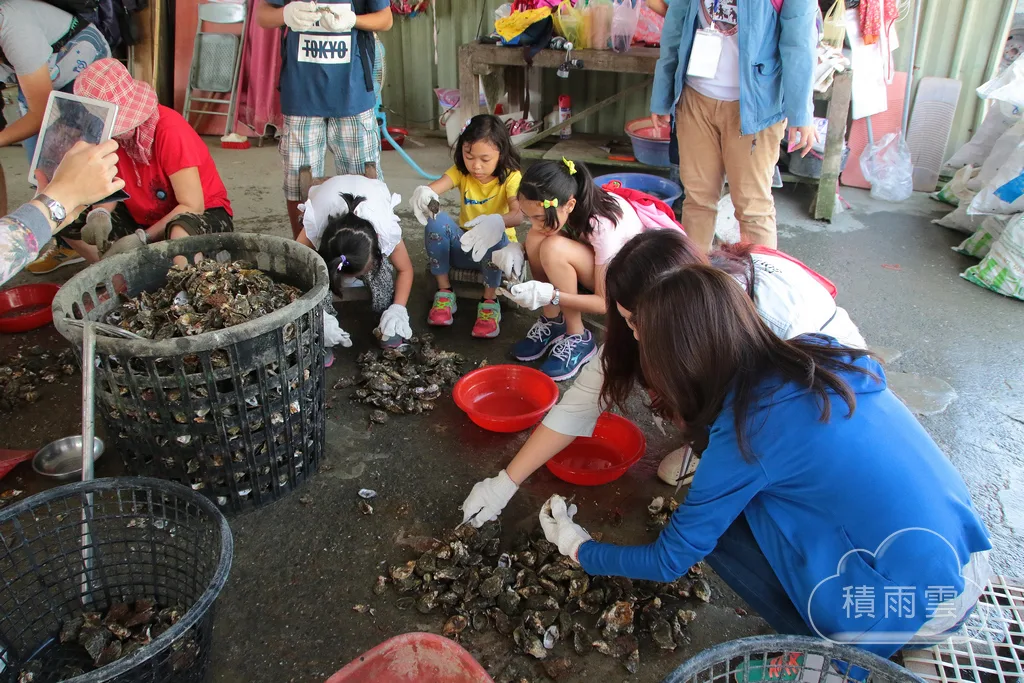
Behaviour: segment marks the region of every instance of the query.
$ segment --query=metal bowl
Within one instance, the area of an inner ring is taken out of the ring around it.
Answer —
[[[39,450],[32,459],[32,466],[34,471],[41,475],[64,481],[68,481],[80,478],[82,467],[82,439],[81,435],[62,438],[50,443]],[[98,437],[94,437],[93,458],[94,462],[100,458],[105,448],[104,442]]]

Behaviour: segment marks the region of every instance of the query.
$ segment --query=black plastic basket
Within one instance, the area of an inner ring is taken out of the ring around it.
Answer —
[[[670,674],[662,683],[753,683],[758,680],[767,683],[911,683],[924,683],[920,678],[895,663],[861,649],[804,636],[771,635],[750,637],[727,642],[701,652]]]
[[[27,679],[40,683],[62,680],[70,665],[87,672],[67,679],[76,683],[124,682],[169,683],[197,683],[204,680],[210,659],[213,606],[228,576],[234,544],[225,516],[208,500],[181,485],[156,479],[114,478],[71,484],[40,493],[0,510],[0,683],[15,683]],[[82,645],[58,642],[62,624],[84,611],[105,612],[114,601],[128,603],[140,599],[153,600],[159,605],[184,610],[174,625],[128,656],[97,669]],[[88,518],[90,570],[83,559],[83,518]]]
[[[298,487],[317,471],[324,448],[325,387],[322,309],[329,303],[328,274],[322,259],[313,251],[291,240],[254,234],[222,233],[166,242],[112,257],[85,269],[62,287],[53,303],[54,322],[59,332],[80,350],[82,326],[68,323],[71,319],[105,322],[124,298],[162,287],[174,256],[194,257],[198,253],[221,260],[248,260],[279,281],[298,287],[304,294],[289,305],[261,318],[222,330],[159,341],[99,336],[96,346],[96,412],[105,421],[108,435],[130,474],[174,480],[201,492],[227,511],[236,512],[270,503]]]

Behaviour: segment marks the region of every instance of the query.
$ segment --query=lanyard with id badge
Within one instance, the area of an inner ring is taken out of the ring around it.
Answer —
[[[687,76],[702,78],[716,78],[717,72],[723,49],[723,35],[715,26],[715,20],[721,0],[714,0],[710,23],[707,28],[698,29],[695,34],[687,69]]]

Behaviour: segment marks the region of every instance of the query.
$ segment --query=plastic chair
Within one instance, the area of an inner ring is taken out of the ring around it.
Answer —
[[[410,633],[391,638],[361,655],[330,677],[326,683],[360,683],[370,681],[386,683],[494,683],[486,672],[465,649],[447,638],[427,633]]]
[[[190,113],[226,117],[224,135],[232,132],[238,96],[236,91],[242,54],[241,41],[247,30],[248,14],[246,3],[213,2],[199,5],[198,19],[191,66],[182,115],[188,120]],[[207,23],[221,25],[239,25],[241,29],[239,34],[224,32],[211,32],[202,30]],[[227,112],[193,108],[194,103],[228,105]],[[194,96],[193,91],[229,94],[227,99]]]

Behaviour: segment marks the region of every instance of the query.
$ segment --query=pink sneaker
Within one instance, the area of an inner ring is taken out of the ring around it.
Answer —
[[[496,338],[500,333],[500,324],[501,316],[500,305],[494,301],[487,300],[479,303],[477,310],[477,317],[472,332],[472,336],[476,338]]]
[[[454,321],[453,314],[457,311],[456,298],[452,291],[439,291],[435,295],[432,307],[428,315],[428,324],[432,326],[451,326]]]

